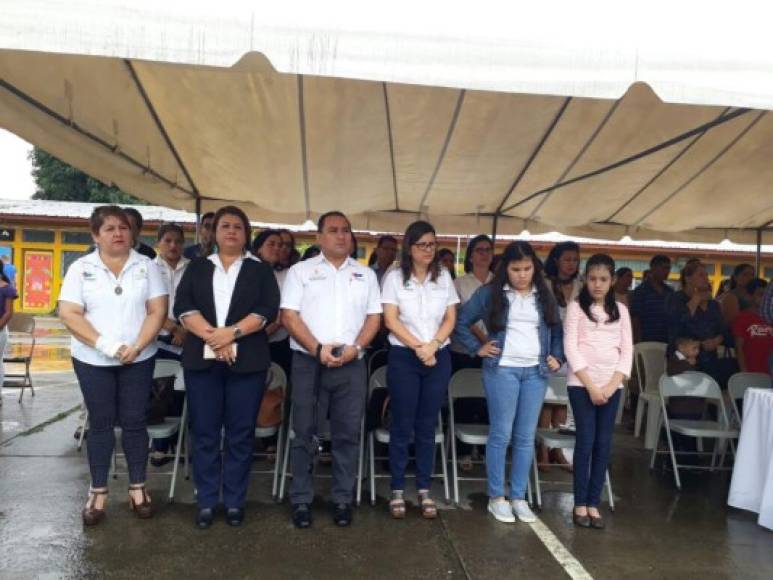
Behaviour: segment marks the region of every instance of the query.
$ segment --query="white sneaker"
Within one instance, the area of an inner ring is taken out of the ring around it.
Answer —
[[[515,523],[515,518],[508,502],[506,501],[496,501],[490,500],[488,504],[488,510],[494,517],[497,520],[504,523]]]
[[[532,523],[537,521],[537,516],[532,512],[526,500],[521,499],[512,500],[511,504],[513,513],[521,522],[528,523]]]

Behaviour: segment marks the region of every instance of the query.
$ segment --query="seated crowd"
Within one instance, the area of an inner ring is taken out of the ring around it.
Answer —
[[[181,361],[186,392],[173,394],[166,412],[179,414],[185,396],[188,401],[198,528],[209,528],[220,504],[230,525],[243,523],[256,426],[272,361],[290,378],[293,433],[289,455],[291,520],[298,529],[312,526],[313,466],[321,450],[323,420],[332,456],[332,518],[338,526],[350,525],[359,453],[360,424],[366,407],[368,357],[385,348],[390,416],[389,470],[392,478],[388,510],[394,519],[406,518],[406,473],[410,457],[414,461],[418,511],[427,520],[438,516],[431,489],[437,423],[445,408],[451,376],[460,369],[480,368],[485,399],[460,399],[453,407],[457,422],[490,424],[486,449],[460,445],[460,470],[470,471],[484,453],[490,513],[499,522],[533,522],[536,518],[525,500],[534,453],[541,470],[556,464],[573,473],[575,526],[603,529],[599,507],[623,385],[630,378],[636,341],[667,343],[668,374],[694,370],[705,372],[724,387],[735,371],[770,372],[773,337],[770,289],[748,264],[737,267],[725,293],[714,299],[704,264],[694,258],[681,269],[679,291],[669,286],[670,258],[656,254],[642,283],[632,292],[633,273],[604,253],[588,257],[581,271],[580,246],[572,241],[555,244],[544,263],[527,241],[511,241],[497,257],[493,239],[483,234],[469,240],[462,275],[457,276],[454,252],[439,248],[434,227],[424,220],[412,223],[401,238],[381,236],[369,267],[358,263],[352,226],[345,215],[334,210],[318,218],[317,244],[299,255],[291,231],[266,229],[253,238],[249,219],[238,207],[227,206],[201,217],[199,243],[184,248],[184,230],[177,224],[163,224],[158,231],[157,253],[138,241],[143,218],[134,210],[102,205],[89,220],[96,249],[69,266],[59,297],[59,314],[72,335],[72,360],[90,418],[87,445],[92,487],[81,517],[90,526],[105,519],[107,481],[115,445],[114,426],[119,425],[129,473],[129,504],[139,518],[151,518],[154,509],[145,483],[148,458],[148,406],[161,389],[152,379],[155,360],[163,358]],[[567,406],[543,404],[551,374],[565,376],[577,442],[571,461],[558,449],[535,449],[536,428],[567,427]],[[159,466],[168,460],[169,441],[154,441],[150,462]],[[704,410],[675,402],[673,411],[689,418]],[[509,477],[506,468],[508,446],[511,450]]]

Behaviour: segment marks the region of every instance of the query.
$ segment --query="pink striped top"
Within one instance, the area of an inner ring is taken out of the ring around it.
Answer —
[[[585,369],[595,385],[602,387],[608,383],[615,371],[619,371],[626,377],[630,376],[633,359],[633,348],[631,324],[629,313],[625,305],[617,301],[621,319],[610,324],[605,323],[608,317],[602,306],[592,305],[590,310],[599,322],[590,321],[576,300],[568,305],[564,326],[564,348],[569,368],[567,384],[571,386],[584,386],[574,372]],[[617,388],[623,388],[621,383]]]

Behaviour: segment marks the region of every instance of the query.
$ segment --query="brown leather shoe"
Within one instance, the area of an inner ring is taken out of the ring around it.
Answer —
[[[150,519],[153,515],[153,511],[150,497],[143,484],[129,485],[129,491],[142,490],[143,498],[142,503],[136,503],[130,492],[129,496],[130,507],[139,519]]]
[[[109,491],[105,490],[94,491],[92,488],[89,492],[89,498],[86,505],[82,511],[82,519],[85,526],[93,526],[99,524],[105,517],[105,510],[96,508],[96,498],[100,495],[107,495]]]
[[[589,516],[590,518],[590,527],[594,529],[601,530],[605,529],[605,523],[602,517],[597,517]]]
[[[579,527],[586,528],[591,528],[591,518],[587,515],[579,515],[573,511],[573,521],[574,525]]]

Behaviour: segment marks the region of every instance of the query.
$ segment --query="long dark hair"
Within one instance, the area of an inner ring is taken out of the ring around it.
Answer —
[[[576,252],[579,257],[580,247],[576,242],[570,241],[556,243],[550,251],[545,263],[545,274],[550,281],[551,286],[554,295],[559,306],[563,307],[567,306],[565,297],[559,281],[559,273],[558,262],[561,256],[567,252]],[[579,268],[568,280],[573,282],[579,274]]]
[[[261,248],[266,242],[269,238],[274,237],[279,237],[281,243],[281,235],[279,230],[271,229],[266,229],[257,234],[254,239],[252,243],[252,252],[256,257],[260,258],[259,253]]]
[[[751,269],[753,273],[756,273],[754,266],[750,264],[746,263],[742,263],[734,267],[733,273],[730,279],[730,284],[729,289],[733,290],[739,287],[738,284],[737,278],[743,271],[747,269]],[[747,289],[743,288],[745,290]]]
[[[429,223],[421,220],[412,223],[407,227],[402,243],[400,262],[400,266],[403,277],[403,282],[407,283],[410,279],[413,267],[413,262],[411,254],[411,247],[421,239],[425,235],[429,233],[436,235],[435,228]],[[440,273],[440,266],[438,252],[436,251],[432,261],[429,266],[428,271],[432,282],[437,281]]]
[[[534,267],[534,272],[532,282],[537,291],[539,304],[542,308],[543,317],[547,324],[552,325],[561,324],[555,299],[549,290],[543,274],[543,264],[527,241],[514,241],[505,248],[498,266],[490,283],[492,291],[492,300],[486,323],[487,327],[494,333],[504,330],[506,322],[506,312],[509,306],[504,289],[509,284],[508,267],[511,262],[531,259]]]
[[[620,319],[620,314],[615,297],[614,285],[615,269],[615,262],[608,254],[595,254],[588,259],[585,267],[586,285],[585,283],[578,297],[579,303],[583,311],[590,320],[594,322],[598,322],[590,311],[594,301],[587,287],[587,280],[590,270],[595,267],[605,267],[609,272],[612,283],[604,299],[604,309],[608,317],[606,323],[612,323]]]
[[[492,249],[492,256],[493,258],[494,246],[494,242],[488,235],[480,234],[470,240],[467,246],[464,262],[464,272],[467,273],[473,272],[472,255],[477,245],[482,242],[488,243]]]

